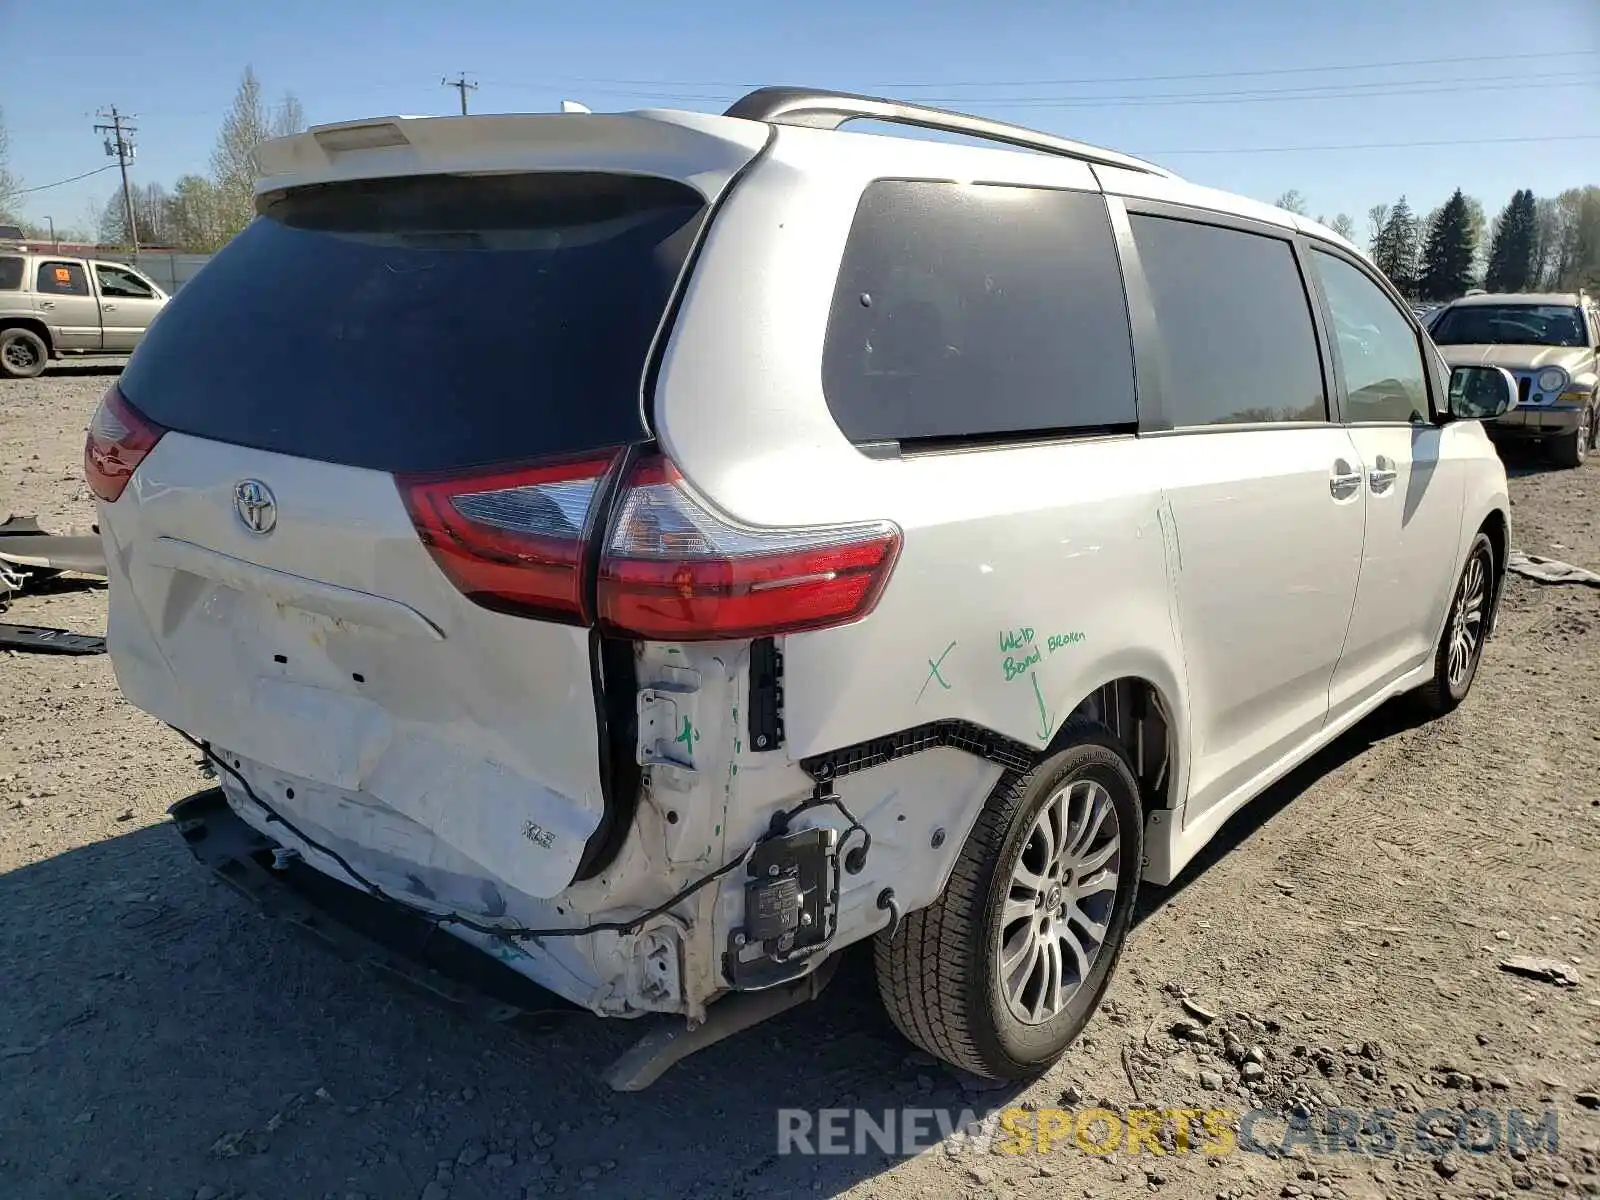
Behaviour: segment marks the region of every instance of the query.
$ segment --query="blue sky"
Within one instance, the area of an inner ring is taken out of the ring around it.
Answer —
[[[550,111],[570,97],[601,111],[660,105],[718,110],[750,84],[776,81],[900,95],[1008,119],[1153,158],[1192,179],[1268,200],[1296,187],[1316,214],[1348,212],[1364,233],[1366,208],[1404,192],[1424,212],[1461,186],[1495,213],[1519,186],[1544,194],[1600,180],[1600,135],[1600,120],[1600,0],[1348,0],[1315,6],[1276,0],[989,0],[988,6],[939,0],[822,0],[786,5],[739,3],[488,3],[481,0],[286,0],[262,6],[167,0],[137,6],[85,0],[64,11],[0,0],[0,13],[40,28],[29,52],[8,55],[0,87],[14,170],[28,186],[51,183],[107,164],[93,113],[112,102],[139,117],[136,181],[169,183],[183,172],[204,172],[215,134],[247,62],[272,98],[293,91],[312,123],[381,114],[454,112],[457,94],[440,86],[440,76],[463,71],[481,86],[469,97],[474,111]],[[115,191],[115,170],[26,196],[27,215],[82,227],[91,204]],[[1447,142],[1451,145],[1367,148],[1396,142]]]

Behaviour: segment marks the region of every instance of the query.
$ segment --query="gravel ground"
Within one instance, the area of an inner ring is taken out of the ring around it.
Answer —
[[[1600,914],[1600,590],[1511,582],[1501,623],[1467,705],[1447,719],[1416,727],[1401,711],[1382,711],[1243,812],[1173,889],[1151,889],[1105,1008],[1050,1076],[1023,1090],[982,1090],[907,1049],[877,1007],[866,965],[855,955],[820,1001],[695,1056],[642,1095],[610,1094],[596,1074],[640,1030],[580,1016],[535,1029],[475,1026],[312,946],[206,878],[168,826],[166,806],[206,784],[191,748],[119,698],[108,659],[0,655],[0,1197],[312,1197],[745,1196],[1304,1197],[1600,1194]],[[981,1152],[815,1157],[777,1154],[777,1108],[1082,1108],[1286,1106],[1396,1109],[1403,1149],[1420,1110],[1556,1111],[1558,1148],[1381,1155],[1174,1152],[1174,1140],[1101,1156],[1064,1143],[1048,1156]],[[79,475],[83,426],[116,367],[79,364],[0,389],[0,512],[37,513],[52,530],[87,529],[94,513]],[[1519,462],[1512,485],[1518,547],[1600,570],[1600,461],[1569,473]],[[14,604],[8,620],[103,632],[105,590],[63,580]],[[1515,953],[1560,960],[1577,983],[1560,987],[1499,969]]]

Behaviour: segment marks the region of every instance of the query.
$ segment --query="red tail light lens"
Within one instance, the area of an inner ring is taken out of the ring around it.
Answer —
[[[88,430],[84,454],[85,477],[90,488],[101,499],[112,503],[119,498],[136,468],[167,430],[144,416],[130,405],[114,384],[104,395]]]
[[[588,623],[593,617],[584,607],[584,586],[587,537],[594,496],[618,459],[618,452],[608,451],[574,460],[450,477],[401,475],[397,480],[402,498],[425,545],[450,581],[473,602],[494,610],[570,623]]]
[[[695,499],[670,462],[649,458],[636,467],[624,492],[599,570],[598,604],[600,621],[616,631],[653,640],[731,639],[815,629],[842,624],[866,616],[875,605],[892,570],[901,542],[900,530],[888,522],[819,529],[754,529],[737,526]]]

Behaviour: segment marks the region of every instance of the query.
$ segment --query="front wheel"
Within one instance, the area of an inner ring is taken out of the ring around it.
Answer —
[[[1480,531],[1475,538],[1462,571],[1436,652],[1433,677],[1419,691],[1418,696],[1425,708],[1440,716],[1454,709],[1466,698],[1480,663],[1494,599],[1495,555],[1488,536]]]
[[[1594,441],[1594,421],[1592,407],[1585,407],[1580,414],[1578,428],[1568,435],[1555,442],[1552,457],[1558,466],[1573,468],[1582,466]]]
[[[1131,921],[1143,859],[1143,826],[1139,789],[1125,754],[1106,727],[1076,720],[1061,732],[1065,747],[1022,776],[1004,778],[985,804],[957,859],[943,894],[931,905],[907,916],[896,934],[879,933],[874,944],[878,988],[891,1018],[906,1037],[927,1052],[983,1078],[1024,1080],[1052,1064],[1080,1033],[1104,995]]]

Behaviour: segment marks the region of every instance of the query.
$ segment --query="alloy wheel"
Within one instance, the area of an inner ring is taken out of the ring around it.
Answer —
[[[1469,677],[1482,640],[1488,593],[1488,574],[1482,553],[1476,553],[1470,558],[1462,576],[1452,617],[1451,635],[1446,670],[1448,682],[1453,691],[1459,691]]]
[[[997,958],[1002,993],[1013,1016],[1027,1025],[1041,1025],[1062,1013],[1090,973],[1106,942],[1117,895],[1121,864],[1121,831],[1115,805],[1107,789],[1092,779],[1065,782],[1039,809],[1015,864],[999,924]]]

